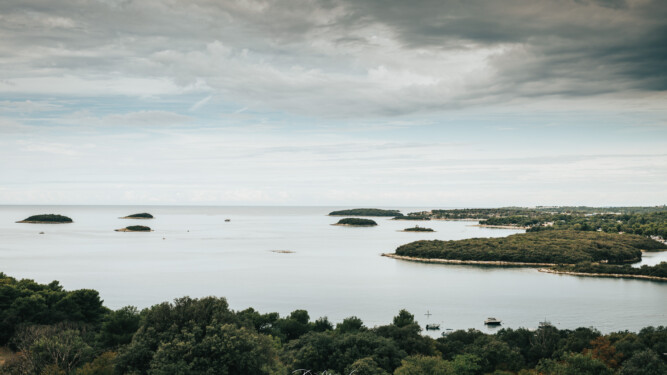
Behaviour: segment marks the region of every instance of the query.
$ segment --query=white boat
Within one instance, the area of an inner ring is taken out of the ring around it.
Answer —
[[[488,317],[484,322],[485,325],[499,325],[501,324],[501,320],[499,320],[493,317]]]
[[[432,323],[433,324],[426,324],[426,330],[439,330],[441,325]]]

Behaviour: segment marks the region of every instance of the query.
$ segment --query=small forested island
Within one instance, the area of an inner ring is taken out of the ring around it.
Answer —
[[[17,280],[0,272],[0,373],[8,375],[31,374],[209,374],[364,374],[385,375],[438,374],[444,375],[521,374],[666,374],[667,370],[663,355],[667,350],[667,327],[645,327],[638,332],[620,331],[603,335],[594,328],[559,329],[552,325],[542,325],[536,328],[503,328],[492,334],[475,329],[457,330],[436,339],[422,335],[421,325],[410,312],[401,309],[391,322],[368,328],[361,319],[353,316],[334,324],[326,317],[312,319],[306,310],[295,310],[284,317],[274,312],[262,313],[252,308],[232,310],[225,298],[212,297],[196,298],[184,297],[154,305],[141,311],[131,306],[113,310],[105,307],[97,291],[90,289],[67,291],[56,281],[42,285],[32,280]]]
[[[378,224],[374,221],[369,219],[355,218],[347,218],[339,220],[336,224],[332,224],[334,225],[357,226],[375,226]]]
[[[406,232],[434,232],[434,229],[416,226],[414,227],[407,228],[402,231]]]
[[[129,226],[124,228],[118,229],[114,231],[121,232],[149,232],[153,230],[147,226],[135,225],[133,226]]]
[[[155,218],[149,213],[136,213],[138,214],[134,214],[123,217],[120,218],[122,219],[151,219]]]
[[[402,216],[399,210],[389,210],[370,208],[358,208],[356,209],[352,209],[336,211],[331,212],[327,215],[332,216],[360,216],[383,217],[391,217]]]
[[[523,233],[501,238],[477,238],[451,241],[425,240],[417,241],[398,247],[394,253],[382,255],[399,259],[425,262],[500,265],[550,266],[555,268],[541,270],[547,272],[573,274],[612,274],[627,277],[649,278],[659,280],[667,276],[664,272],[667,265],[647,266],[632,268],[625,264],[641,261],[642,251],[660,251],[667,250],[667,245],[643,236],[626,234],[564,230],[554,230]]]
[[[34,215],[27,218],[21,221],[17,221],[17,223],[33,223],[48,224],[71,223],[73,222],[72,219],[66,216],[55,214],[42,214],[40,215]]]

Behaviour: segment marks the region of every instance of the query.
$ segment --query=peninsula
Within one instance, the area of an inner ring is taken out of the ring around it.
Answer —
[[[402,216],[399,210],[388,210],[372,208],[358,208],[356,209],[352,209],[336,211],[331,212],[327,215],[332,216],[360,216],[383,217],[391,217]]]
[[[336,224],[332,225],[351,226],[359,226],[366,227],[371,226],[375,226],[378,224],[374,221],[369,219],[353,218],[347,218],[339,220]]]
[[[150,227],[138,225],[134,225],[136,226],[129,226],[124,228],[118,229],[114,231],[121,232],[151,232],[152,230]]]
[[[642,236],[625,234],[616,234],[600,232],[568,231],[545,231],[510,235],[503,238],[477,238],[448,241],[435,240],[429,241],[425,240],[413,242],[396,248],[395,255],[428,259],[443,259],[467,261],[497,261],[530,263],[571,264],[582,262],[601,262],[613,264],[633,263],[641,260],[641,250],[658,251],[667,249],[667,245]]]
[[[134,214],[123,217],[120,218],[122,219],[151,219],[155,218],[149,213],[136,213],[138,214]]]
[[[55,224],[68,223],[72,223],[73,221],[72,219],[66,216],[55,214],[43,214],[41,215],[34,215],[27,218],[21,221],[17,221],[17,223],[27,223],[48,224]]]
[[[660,251],[667,250],[667,245],[643,236],[628,234],[564,230],[550,230],[517,234],[502,238],[479,238],[451,241],[417,241],[398,247],[394,253],[382,255],[398,259],[422,262],[508,266],[553,267],[539,271],[577,275],[640,278],[667,281],[667,263],[654,266],[644,266],[635,269],[626,264],[641,261],[642,251]]]

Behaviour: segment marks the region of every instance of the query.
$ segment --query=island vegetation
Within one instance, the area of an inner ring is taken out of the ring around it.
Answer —
[[[149,213],[138,213],[136,214],[129,215],[127,216],[121,218],[123,219],[151,219],[155,218]]]
[[[599,232],[561,231],[545,231],[512,235],[502,238],[476,238],[450,241],[432,240],[417,241],[398,247],[395,252],[396,255],[428,259],[443,259],[467,261],[491,261],[551,264],[574,264],[582,262],[604,262],[614,264],[636,262],[641,259],[641,250],[654,251],[667,249],[667,245],[642,236]]]
[[[575,374],[592,375],[665,374],[667,369],[663,353],[667,352],[667,327],[646,327],[636,333],[625,331],[602,334],[594,328],[560,329],[550,325],[537,328],[504,328],[491,335],[475,329],[455,331],[436,339],[421,335],[421,326],[412,314],[402,309],[388,324],[368,328],[358,317],[349,317],[335,324],[326,317],[312,320],[306,310],[296,310],[285,316],[274,313],[261,313],[251,308],[236,311],[231,309],[224,298],[209,297],[198,299],[185,297],[155,305],[140,311],[132,305],[115,310],[104,307],[97,291],[88,289],[67,291],[56,281],[42,285],[31,280],[17,280],[0,272],[0,347],[0,373],[7,375],[44,374],[73,375],[252,374],[275,374],[390,375],[434,374],[441,375],[524,374]]]
[[[355,209],[351,209],[330,212],[328,216],[359,216],[382,217],[391,217],[402,216],[399,210],[388,210],[372,208],[359,208]]]
[[[335,225],[357,226],[375,226],[378,224],[374,221],[369,219],[355,218],[346,218],[338,221]]]
[[[407,215],[397,216],[392,219],[393,220],[414,220],[427,221],[432,219],[428,216],[426,215],[422,215],[410,213]]]
[[[150,227],[146,226],[136,225],[132,225],[134,226],[129,226],[121,229],[117,229],[116,231],[123,232],[149,232],[153,230]]]
[[[414,227],[410,227],[403,230],[403,231],[408,232],[434,232],[434,229],[416,226]]]
[[[632,267],[628,265],[619,265],[605,264],[590,262],[584,262],[573,265],[561,265],[557,266],[552,269],[556,273],[574,274],[607,275],[617,275],[613,277],[634,276],[645,276],[648,278],[661,278],[667,281],[667,262],[662,262],[653,266],[644,265],[640,267]]]
[[[43,214],[39,215],[34,215],[27,218],[21,221],[18,221],[18,223],[44,223],[48,224],[55,223],[73,223],[72,219],[66,216],[61,215],[57,214]]]
[[[416,213],[410,213],[405,217],[416,216],[425,216],[433,219],[448,220],[473,220],[484,226],[525,228],[529,231],[562,230],[591,231],[601,231],[609,233],[629,233],[652,237],[663,242],[667,240],[667,206],[644,207],[548,207],[540,206],[533,208],[510,207],[500,208],[438,210]]]

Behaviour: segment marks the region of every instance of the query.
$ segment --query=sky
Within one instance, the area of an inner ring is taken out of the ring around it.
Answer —
[[[428,207],[478,207],[552,205],[661,205],[667,203],[667,3],[663,0],[508,0],[502,1],[264,0],[3,0],[0,6],[0,204],[333,205],[355,207],[423,206]]]

